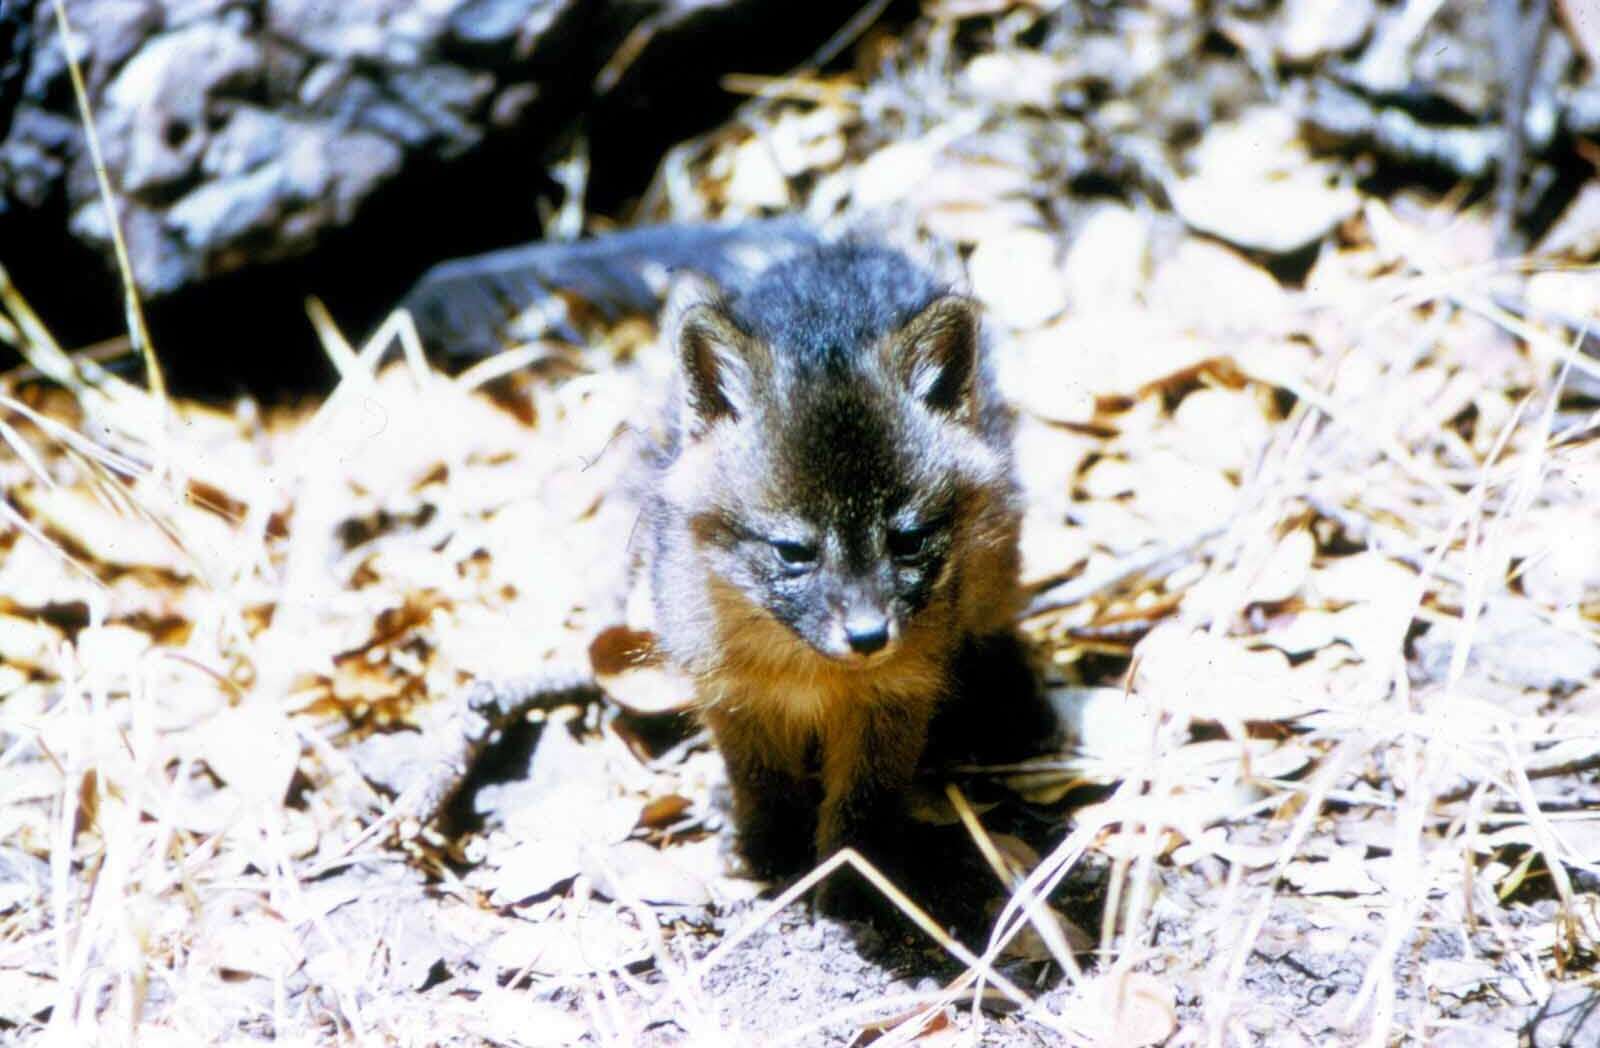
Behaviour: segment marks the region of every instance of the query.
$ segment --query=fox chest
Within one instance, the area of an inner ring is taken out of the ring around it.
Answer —
[[[858,734],[875,710],[894,706],[920,717],[930,716],[942,693],[944,679],[935,667],[920,660],[906,660],[898,664],[852,672],[784,672],[785,668],[758,666],[724,670],[701,680],[701,704],[744,722],[751,733],[777,749],[797,755],[820,743],[825,745]]]

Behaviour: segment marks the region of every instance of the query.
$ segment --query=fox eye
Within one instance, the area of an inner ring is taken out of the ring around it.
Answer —
[[[772,540],[771,545],[777,558],[784,568],[796,572],[805,570],[813,566],[817,559],[817,550],[815,546],[805,543],[780,540]]]
[[[902,561],[914,560],[926,552],[930,540],[936,532],[936,525],[928,524],[916,527],[889,530],[886,539],[887,549],[892,558]]]

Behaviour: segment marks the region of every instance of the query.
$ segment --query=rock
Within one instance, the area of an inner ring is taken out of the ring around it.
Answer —
[[[467,45],[490,46],[521,38],[535,38],[542,36],[556,18],[572,6],[571,0],[470,0],[455,11],[449,19],[449,31],[454,39]]]
[[[282,190],[286,180],[283,163],[275,162],[268,166],[234,177],[206,183],[173,206],[166,220],[186,245],[192,248],[238,239],[248,234],[268,229],[286,204]]]
[[[121,68],[147,39],[162,28],[164,21],[160,6],[150,0],[106,0],[98,5],[93,21],[78,23],[78,27],[85,35],[87,48],[85,58],[92,59],[95,69],[103,74],[99,80],[104,80],[104,72]],[[97,81],[90,80],[91,89],[101,86]]]
[[[393,142],[375,134],[357,132],[342,136],[327,135],[327,141],[320,147],[326,150],[321,158],[327,165],[327,180],[319,183],[320,191],[332,196],[329,216],[334,223],[342,224],[350,220],[363,200],[398,171],[403,161],[404,151]]]
[[[201,21],[219,18],[229,11],[242,9],[245,5],[241,0],[164,0],[161,4],[164,14],[165,25],[169,28],[177,28]]]
[[[282,232],[282,250],[291,250],[317,228],[349,221],[360,201],[401,166],[402,152],[392,141],[363,131],[336,137],[319,125],[284,126],[281,121],[276,128],[260,129],[266,137],[290,144],[260,167],[204,184],[174,204],[167,214],[167,224],[188,248],[199,249],[243,240],[268,230],[291,214],[299,219]]]
[[[212,139],[202,161],[202,173],[217,178],[232,178],[262,166],[283,152],[285,136],[285,120],[277,114],[250,106],[244,106],[234,111],[230,120]]]
[[[442,169],[497,138],[525,161],[497,190],[508,206],[525,207],[526,186],[589,110],[608,105],[590,132],[625,139],[629,121],[653,134],[685,83],[703,96],[723,71],[776,72],[773,62],[724,45],[733,28],[764,17],[784,26],[798,62],[857,10],[853,1],[829,0],[798,14],[778,0],[395,0],[278,0],[262,6],[235,0],[72,0],[73,52],[80,57],[109,173],[118,191],[136,282],[145,293],[159,296],[261,260],[286,258],[309,250],[334,228],[353,221],[377,192],[398,184],[390,198],[433,202]],[[22,32],[10,30],[29,52],[0,70],[0,99],[21,92],[0,148],[0,215],[38,230],[59,222],[110,260],[109,234],[82,136],[52,4],[39,0]],[[623,43],[649,20],[604,88],[593,87]],[[682,111],[717,116],[713,108],[687,103]],[[406,237],[419,253],[428,251],[426,238]],[[61,275],[35,272],[34,280],[48,284]],[[416,271],[438,256],[418,254]],[[392,219],[379,234],[393,244]],[[437,227],[447,209],[426,216]]]
[[[705,881],[676,858],[677,849],[660,849],[640,840],[627,840],[613,846],[603,853],[593,849],[586,857],[585,870],[591,877],[600,893],[616,901],[627,902],[635,899],[649,903],[694,906],[707,906],[712,899]]]
[[[107,165],[116,171],[119,188],[135,196],[158,194],[195,178],[213,132],[216,108],[230,92],[241,98],[259,87],[265,67],[261,46],[224,24],[202,23],[153,38],[127,63],[107,87],[100,124]]]
[[[394,135],[402,144],[412,148],[419,148],[436,141],[442,145],[446,155],[456,155],[476,145],[482,137],[483,127],[473,121],[494,89],[493,77],[486,73],[474,73],[452,65],[438,64],[411,71],[398,72],[386,79],[386,86],[401,102],[401,109],[420,115],[424,133],[408,137]]]
[[[1279,319],[1292,315],[1287,299],[1273,275],[1230,247],[1205,237],[1185,237],[1158,265],[1148,287],[1149,301],[1160,302],[1164,316],[1182,329],[1220,334],[1245,334],[1279,330]]]
[[[147,210],[124,206],[119,216],[132,270],[140,276],[141,285],[148,293],[157,295],[174,291],[183,286],[191,274],[178,252],[178,246],[165,228],[160,216]],[[68,227],[72,234],[82,240],[94,243],[109,243],[110,229],[104,205],[98,198],[90,196],[71,216]]]
[[[267,28],[270,33],[296,41],[314,54],[354,63],[370,62],[383,64],[389,61],[415,61],[420,53],[419,41],[388,37],[389,22],[404,10],[404,6],[387,0],[275,0],[267,9]]]
[[[65,179],[67,164],[65,157],[78,132],[76,123],[69,118],[34,109],[25,109],[18,115],[13,132],[13,147],[0,152],[0,185],[4,185],[12,198],[26,208],[40,208],[49,200],[51,194]]]

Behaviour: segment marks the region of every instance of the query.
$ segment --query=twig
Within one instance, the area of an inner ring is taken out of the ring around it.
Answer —
[[[475,681],[457,701],[460,711],[451,718],[443,732],[445,751],[396,802],[388,818],[399,823],[402,838],[413,839],[447,807],[496,733],[537,708],[547,708],[575,701],[598,699],[600,692],[588,669],[557,669],[546,673],[504,681]]]
[[[1024,620],[1080,603],[1140,576],[1165,576],[1192,559],[1195,551],[1227,530],[1219,526],[1205,529],[1177,542],[1158,544],[1134,551],[1103,570],[1050,584],[1035,594],[1019,617]]]
[[[1521,179],[1527,143],[1526,125],[1528,108],[1547,26],[1551,3],[1536,0],[1524,23],[1521,0],[1491,0],[1489,6],[1495,30],[1493,38],[1503,92],[1501,106],[1503,148],[1498,168],[1495,195],[1495,218],[1497,247],[1501,255],[1516,255],[1522,246],[1516,225],[1521,197]]]
[[[1543,766],[1531,762],[1520,769],[1529,781],[1557,777],[1575,776],[1585,772],[1600,769],[1600,753],[1556,764]],[[1452,789],[1440,792],[1437,799],[1440,804],[1456,803],[1465,800],[1480,783],[1477,781],[1470,781]]]

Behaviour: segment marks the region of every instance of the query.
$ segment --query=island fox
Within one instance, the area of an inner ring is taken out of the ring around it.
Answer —
[[[946,288],[898,251],[871,243],[846,242],[810,247],[771,266],[737,291],[678,294],[668,309],[662,335],[678,359],[678,387],[644,511],[657,631],[666,653],[695,680],[698,705],[727,762],[740,849],[754,872],[767,877],[791,874],[848,845],[889,866],[906,819],[903,799],[940,708],[960,698],[980,706],[979,719],[1005,720],[1010,693],[1033,687],[1013,625],[1022,598],[1018,582],[1020,499],[1010,451],[1011,416],[995,390],[975,302]]]
[[[824,244],[805,223],[782,219],[733,224],[644,226],[574,243],[537,243],[440,264],[421,279],[405,301],[428,341],[470,356],[494,351],[512,318],[563,312],[532,308],[567,290],[607,314],[656,312],[661,272],[700,272],[724,290],[688,287],[665,310],[664,341],[678,360],[678,390],[645,479],[644,556],[650,560],[657,632],[668,654],[695,678],[700,709],[727,761],[742,852],[755,873],[773,877],[796,873],[839,848],[851,845],[904,881],[927,875],[914,893],[963,924],[976,918],[988,871],[966,869],[940,840],[940,861],[928,862],[911,840],[904,793],[921,757],[1011,759],[1048,745],[1056,724],[1012,623],[1022,600],[1017,582],[1020,500],[1010,455],[1011,415],[996,393],[977,307],[894,250],[862,241]],[[833,877],[822,901],[836,912],[872,906],[859,881]],[[583,342],[557,318],[553,333]]]

